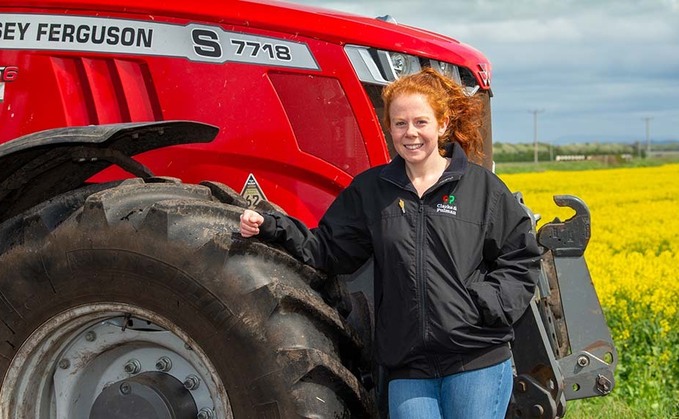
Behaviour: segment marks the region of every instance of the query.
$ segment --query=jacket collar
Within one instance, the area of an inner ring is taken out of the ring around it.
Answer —
[[[446,144],[444,157],[451,157],[451,163],[443,173],[438,183],[450,180],[457,180],[465,173],[469,164],[465,153],[459,144],[455,142]],[[396,184],[405,189],[411,182],[407,175],[405,168],[405,161],[400,155],[396,155],[396,157],[380,171],[380,177],[391,182]]]

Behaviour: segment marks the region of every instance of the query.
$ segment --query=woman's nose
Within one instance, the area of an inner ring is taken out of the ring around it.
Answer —
[[[411,136],[416,136],[417,134],[417,130],[414,124],[410,123],[407,125],[406,135]]]

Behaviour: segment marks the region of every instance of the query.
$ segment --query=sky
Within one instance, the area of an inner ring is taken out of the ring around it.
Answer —
[[[582,142],[635,142],[679,140],[679,0],[370,0],[290,0],[295,3],[327,8],[372,17],[389,14],[398,22],[444,34],[472,46],[485,54],[493,66],[492,92],[493,134],[495,142],[534,142],[536,122],[538,141],[555,144]]]

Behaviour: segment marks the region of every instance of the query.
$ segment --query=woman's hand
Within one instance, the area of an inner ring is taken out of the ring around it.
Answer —
[[[246,209],[240,217],[240,231],[241,235],[245,238],[255,236],[259,234],[259,227],[263,224],[264,220],[263,216],[257,212],[252,210]]]

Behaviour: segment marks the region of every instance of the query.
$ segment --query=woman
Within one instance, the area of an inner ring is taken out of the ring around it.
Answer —
[[[277,213],[261,214],[247,209],[241,217],[241,234],[245,237],[257,236],[263,240],[278,242],[299,259],[330,274],[351,273],[373,255],[375,262],[376,358],[388,370],[390,418],[503,418],[511,396],[512,374],[509,343],[513,337],[512,325],[524,312],[533,296],[540,256],[528,216],[507,188],[494,174],[467,159],[481,158],[481,105],[451,80],[429,68],[398,80],[384,89],[385,117],[397,155],[389,164],[372,168],[358,175],[336,199],[321,220],[318,228],[310,230],[294,219]]]

